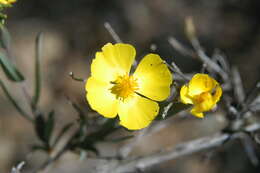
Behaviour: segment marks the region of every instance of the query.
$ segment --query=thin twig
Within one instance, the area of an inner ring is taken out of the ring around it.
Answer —
[[[23,160],[22,162],[21,162],[15,167],[13,167],[11,173],[21,173],[21,169],[24,167],[25,163]]]
[[[232,138],[236,138],[240,139],[241,143],[242,144],[249,159],[254,166],[257,166],[259,164],[259,160],[256,155],[255,153],[253,141],[252,139],[248,134],[244,133],[240,132],[242,133],[237,133],[233,135],[232,134]]]
[[[234,92],[235,97],[239,104],[242,104],[244,102],[245,98],[245,94],[242,82],[241,77],[237,68],[238,67],[234,67],[230,70],[232,71],[232,76],[234,77],[232,77]]]
[[[260,82],[257,82],[253,89],[248,93],[246,97],[245,104],[248,105],[252,103],[257,97],[259,93],[260,87]]]
[[[122,41],[118,35],[112,27],[109,22],[105,22],[104,25],[104,26],[110,34],[117,44],[118,43],[122,43]]]
[[[212,69],[222,77],[225,82],[228,81],[228,76],[220,67],[220,66],[210,59],[203,50],[199,44],[198,40],[197,39],[193,39],[192,41],[191,39],[191,42],[194,48],[195,49],[199,59],[204,63],[207,64],[207,69]]]
[[[201,46],[199,41],[196,35],[196,32],[195,27],[193,21],[191,17],[187,17],[186,20],[186,33],[199,59],[200,60],[207,65],[207,68],[210,72],[210,70],[214,70],[217,73],[223,78],[224,82],[228,81],[228,74],[215,62],[210,59],[206,54]]]
[[[172,62],[172,65],[171,65],[165,61],[164,62],[168,67],[171,71],[179,75],[183,80],[187,82],[187,81],[191,80],[187,77],[186,76],[174,62]]]
[[[221,144],[229,138],[229,134],[221,134],[217,134],[209,137],[206,137],[191,141],[192,142],[183,143],[173,148],[172,150],[154,154],[152,155],[137,159],[123,163],[122,162],[114,172],[117,173],[129,172],[133,172],[137,169],[142,170],[153,165],[161,163],[170,160],[186,155],[187,155],[207,149],[221,145]]]
[[[36,169],[32,171],[32,173],[36,173],[41,170],[45,170],[47,167],[60,158],[63,154],[69,150],[69,147],[70,143],[75,136],[78,131],[77,127],[68,138],[65,143],[61,148],[54,156],[50,156],[46,161],[37,168]]]
[[[73,72],[70,72],[69,74],[70,76],[73,80],[81,82],[85,82],[86,80],[81,78],[75,77]]]
[[[137,170],[142,170],[148,167],[170,160],[174,159],[197,152],[222,145],[225,141],[229,139],[230,135],[227,133],[219,133],[207,137],[203,137],[199,139],[193,140],[192,141],[180,144],[173,148],[171,150],[153,154],[149,156],[147,156],[140,158],[134,159],[130,161],[128,160],[122,162],[124,163],[119,163],[118,167],[114,169],[113,173],[133,172]],[[255,123],[250,125],[246,127],[245,128],[246,131],[252,132],[260,129],[260,125],[259,123]]]
[[[121,158],[125,158],[130,154],[134,147],[142,138],[143,137],[147,134],[149,128],[146,128],[144,129],[139,132],[138,133],[131,141],[119,149],[119,157]]]
[[[169,37],[168,40],[169,44],[176,50],[180,53],[185,56],[194,57],[194,51],[186,47],[173,37]]]
[[[171,69],[182,77],[187,81],[191,80],[190,79],[190,78],[186,76],[174,62],[173,62],[170,64],[174,67]]]
[[[229,74],[230,72],[230,66],[225,55],[224,56],[224,52],[223,54],[219,49],[215,49],[212,56],[212,59],[219,63],[222,68],[225,72]]]

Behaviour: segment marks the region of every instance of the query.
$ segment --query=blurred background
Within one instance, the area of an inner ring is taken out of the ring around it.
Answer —
[[[197,28],[198,36],[206,52],[211,55],[216,47],[223,51],[232,65],[237,65],[240,71],[245,89],[249,91],[260,77],[260,61],[259,57],[260,43],[260,0],[195,0],[75,0],[57,0],[53,1],[39,0],[18,0],[14,7],[6,10],[8,17],[6,25],[12,36],[12,52],[16,59],[16,64],[26,77],[26,87],[33,92],[34,55],[36,33],[44,32],[43,55],[41,61],[43,77],[43,84],[40,103],[41,110],[47,112],[56,109],[57,128],[63,124],[76,119],[76,113],[68,103],[65,96],[67,96],[82,106],[86,106],[84,83],[73,81],[68,74],[73,71],[76,76],[84,78],[89,77],[89,66],[96,51],[100,50],[102,46],[108,42],[115,42],[104,27],[104,22],[109,22],[124,42],[133,44],[137,50],[137,58],[139,59],[147,53],[151,52],[151,45],[156,45],[155,52],[168,61],[175,61],[183,71],[188,73],[200,70],[201,64],[198,60],[183,56],[173,49],[167,40],[169,36],[173,36],[185,45],[191,48],[184,31],[184,18],[191,15]],[[0,90],[0,172],[9,172],[12,166],[26,159],[26,167],[25,172],[42,162],[43,154],[38,152],[31,152],[31,146],[39,141],[34,133],[32,125],[21,117]],[[240,142],[232,142],[213,153],[208,151],[202,153],[184,157],[158,165],[146,171],[150,173],[166,173],[170,172],[183,173],[212,173],[216,172],[228,173],[259,172],[260,168],[252,165],[243,151]],[[192,117],[184,120],[176,118],[171,119],[172,125],[144,138],[136,144],[132,154],[144,155],[202,136],[213,134],[225,126],[225,120],[221,115],[221,110],[214,116],[208,117],[202,121]],[[68,152],[49,172],[86,172],[84,161],[79,161],[78,156]],[[16,85],[5,80],[8,84],[8,88],[24,107],[28,107],[25,101],[20,88]],[[99,146],[105,154],[109,150],[115,151],[119,144],[105,143]],[[6,79],[1,70],[0,75],[1,79]]]

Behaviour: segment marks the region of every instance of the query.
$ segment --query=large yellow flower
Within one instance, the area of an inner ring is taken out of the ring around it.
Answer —
[[[0,0],[0,4],[8,5],[16,2],[16,0]]]
[[[216,104],[219,100],[222,94],[222,90],[218,82],[206,74],[196,74],[187,85],[182,86],[180,93],[181,99],[181,101],[185,104],[192,104],[195,106],[191,109],[191,113],[197,117],[201,118],[205,117],[204,116],[203,112],[211,110]]]
[[[170,95],[170,86],[172,82],[172,76],[166,65],[158,55],[154,54],[148,54],[142,59],[135,72],[131,76],[130,70],[135,58],[136,52],[134,47],[128,44],[121,44],[121,43],[113,45],[109,43],[102,48],[102,52],[97,52],[96,56],[91,65],[91,75],[86,83],[87,99],[92,109],[96,111],[105,117],[110,118],[114,118],[119,114],[120,124],[125,127],[132,130],[136,130],[144,128],[150,124],[152,120],[156,117],[159,111],[159,107],[157,101],[165,100]]]

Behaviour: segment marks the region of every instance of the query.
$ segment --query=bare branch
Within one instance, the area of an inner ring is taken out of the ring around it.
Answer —
[[[230,73],[230,66],[224,53],[219,50],[220,49],[215,49],[213,55],[212,54],[212,59],[217,61],[225,72],[228,73]]]
[[[73,80],[81,82],[86,82],[86,79],[79,78],[75,76],[73,72],[70,72],[69,75]]]
[[[24,167],[25,163],[23,160],[22,162],[20,162],[17,166],[12,168],[11,173],[21,173],[21,169]]]
[[[149,128],[147,128],[142,130],[131,140],[131,141],[119,149],[119,156],[122,158],[126,158],[133,149],[135,145],[139,142],[140,139],[147,134]]]
[[[184,80],[189,81],[190,79],[190,78],[186,76],[174,62],[171,63],[171,64],[173,67],[173,71],[175,72],[183,78]]]
[[[230,134],[226,133],[216,133],[215,135],[204,137],[184,143],[178,145],[170,150],[162,152],[139,158],[130,160],[124,160],[121,162],[119,162],[117,167],[113,167],[113,172],[116,173],[133,172],[137,170],[142,170],[148,167],[170,160],[174,159],[197,152],[212,148],[217,147],[221,145],[230,138]],[[255,123],[245,127],[244,130],[247,132],[252,132],[256,131],[260,129],[260,125],[259,123]]]
[[[186,33],[197,55],[199,59],[200,60],[207,65],[208,66],[206,66],[209,71],[212,70],[213,70],[221,76],[225,82],[228,81],[228,74],[215,62],[210,59],[210,57],[208,57],[201,46],[199,41],[196,35],[195,27],[193,21],[191,17],[187,17],[186,20]]]
[[[109,22],[105,22],[104,25],[104,26],[110,34],[117,44],[118,43],[122,43],[122,41],[118,35],[112,27]]]
[[[185,56],[188,56],[193,57],[194,55],[194,51],[188,48],[183,45],[177,40],[173,37],[169,37],[168,40],[169,44],[176,50],[180,53]]]
[[[185,143],[179,145],[175,147],[171,150],[170,151],[166,151],[137,159],[131,161],[127,161],[124,163],[120,163],[118,167],[114,170],[114,173],[133,172],[136,170],[142,170],[153,165],[161,163],[170,160],[183,156],[187,155],[207,149],[221,145],[225,141],[229,138],[229,134],[222,134],[218,133],[214,135],[209,137],[206,137],[195,140]]]
[[[237,101],[238,101],[238,103],[242,104],[244,102],[245,98],[245,94],[242,82],[241,77],[237,68],[238,67],[234,67],[231,69],[232,73],[232,80],[234,89],[234,93]]]

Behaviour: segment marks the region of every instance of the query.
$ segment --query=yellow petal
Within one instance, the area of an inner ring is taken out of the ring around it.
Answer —
[[[157,103],[153,101],[149,100],[138,95],[134,95],[134,96],[130,98],[125,100],[119,104],[119,112],[118,112],[120,120],[120,124],[128,129],[133,130],[138,130],[147,127],[158,114],[159,110],[159,107]]]
[[[189,83],[189,95],[192,96],[201,94],[201,93],[210,91],[214,89],[216,85],[217,82],[212,78],[209,75],[205,74],[197,74],[193,76],[193,77]]]
[[[114,67],[114,66],[107,62],[107,61],[102,52],[97,52],[96,55],[95,59],[93,59],[91,66],[91,76],[100,81],[101,81],[105,82],[110,83],[110,82],[115,80],[117,76],[122,74],[123,76],[123,72],[121,72],[121,70]]]
[[[108,84],[95,79],[94,77],[90,77],[87,81],[86,83],[87,99],[92,109],[96,111],[105,117],[109,118],[113,118],[117,115],[118,111],[118,101],[115,96],[110,92],[111,84]]]
[[[137,80],[139,88],[137,92],[149,98],[157,101],[161,101],[164,100],[169,96],[170,92],[170,86],[172,82],[172,75],[169,70],[165,63],[163,61],[158,55],[154,54],[149,54],[142,59],[133,75]]]
[[[195,105],[197,108],[199,112],[203,112],[211,110],[215,105],[215,103],[211,94],[207,92],[208,93],[204,93],[199,96],[202,101],[198,102],[200,103],[195,103]],[[194,101],[196,102],[195,99]]]
[[[213,99],[214,103],[217,103],[219,100],[222,94],[222,88],[218,85],[217,85],[215,93],[213,96]]]
[[[110,82],[116,80],[117,76],[122,76],[128,74],[130,70],[135,57],[135,51],[134,47],[128,44],[117,44],[113,45],[109,43],[102,47],[102,52],[97,52],[95,58],[92,62],[91,67],[91,76],[94,77],[99,80],[102,81]]]
[[[188,87],[185,85],[183,85],[180,91],[180,96],[181,102],[183,102],[185,104],[193,104],[193,102],[190,98],[189,96],[188,98]]]
[[[196,105],[195,108],[194,106],[190,112],[192,112],[190,113],[199,118],[203,118],[204,116],[205,115],[201,112],[199,112],[199,109],[198,111]]]
[[[102,49],[105,60],[106,58],[107,63],[111,65],[112,67],[120,69],[125,73],[124,75],[129,73],[132,65],[133,64],[136,53],[135,49],[132,45],[120,43],[113,45],[111,43],[107,43]]]

